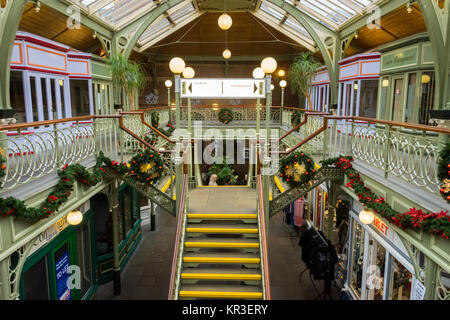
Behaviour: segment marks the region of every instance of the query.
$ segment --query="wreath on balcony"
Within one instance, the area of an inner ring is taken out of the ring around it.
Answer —
[[[233,120],[233,114],[232,110],[227,108],[222,108],[224,109],[221,109],[218,115],[219,121],[227,125]]]
[[[303,152],[295,152],[280,160],[280,176],[289,186],[293,188],[301,186],[305,184],[314,178],[316,171],[314,167],[314,163],[313,159]]]
[[[441,182],[440,188],[440,192],[446,201],[450,204],[450,141],[446,143],[446,144],[443,150],[439,153],[438,173],[438,177]]]
[[[159,154],[155,151],[151,149],[147,148],[134,156],[127,165],[128,168],[131,175],[136,181],[147,184],[152,184],[157,183],[162,176],[164,171],[164,164],[162,159]]]
[[[291,116],[291,123],[292,127],[296,127],[298,125],[302,122],[302,113],[299,111],[294,111]],[[299,131],[299,129],[296,130]]]

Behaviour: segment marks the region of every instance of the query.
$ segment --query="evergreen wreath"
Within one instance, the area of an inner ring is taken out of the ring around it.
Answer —
[[[314,178],[316,171],[314,167],[314,163],[313,159],[303,152],[296,152],[291,154],[286,157],[281,159],[280,164],[280,176],[289,186],[293,188],[301,186],[305,184]]]
[[[440,192],[446,201],[450,204],[450,141],[445,144],[445,146],[439,155],[438,170],[438,177],[441,182],[440,188]]]
[[[440,236],[447,239],[450,235],[450,216],[447,211],[442,210],[438,213],[426,213],[419,209],[412,208],[408,211],[401,213],[396,211],[386,203],[384,198],[379,196],[373,192],[370,188],[366,187],[359,174],[356,170],[352,168],[353,157],[344,157],[339,157],[321,161],[323,167],[327,167],[334,166],[341,169],[350,181],[345,186],[352,189],[358,197],[360,202],[367,208],[372,209],[375,213],[380,215],[389,221],[402,228],[413,228],[417,230],[423,230]]]
[[[153,184],[157,182],[162,176],[164,172],[164,164],[162,159],[157,152],[149,148],[147,148],[134,156],[127,165],[129,172],[134,179],[139,182],[144,183]]]
[[[221,109],[218,115],[219,121],[227,125],[233,120],[233,113],[231,109],[227,108],[222,108],[224,109]]]
[[[291,116],[291,123],[292,127],[296,127],[298,125],[302,122],[302,113],[299,111],[294,111]],[[297,130],[298,132],[300,128],[298,128]]]

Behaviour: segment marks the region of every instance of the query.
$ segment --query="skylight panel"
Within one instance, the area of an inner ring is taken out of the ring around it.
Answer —
[[[195,10],[195,9],[192,3],[189,3],[189,4],[183,7],[177,11],[170,15],[173,21],[178,21],[179,19],[184,17]]]

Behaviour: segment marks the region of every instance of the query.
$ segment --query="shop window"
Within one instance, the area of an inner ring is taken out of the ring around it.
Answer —
[[[88,80],[75,80],[71,79],[70,82],[71,97],[72,107],[72,116],[75,117],[81,116],[90,115],[89,89],[89,85]]]
[[[11,107],[15,112],[14,116],[18,123],[26,122],[25,98],[24,96],[23,73],[22,71],[11,71],[10,80],[10,99]]]
[[[86,219],[77,231],[77,238],[78,260],[80,269],[81,277],[80,281],[81,287],[80,296],[84,297],[87,292],[92,284],[92,260],[91,247],[90,224],[90,219]]]
[[[391,285],[390,283],[391,288],[390,292],[391,292],[389,300],[409,300],[411,295],[411,291],[412,281],[413,277],[411,272],[410,272],[401,264],[393,257],[391,255]]]
[[[356,221],[352,219],[353,223],[352,248],[351,252],[350,281],[350,286],[359,297],[361,297],[362,278],[364,257],[364,243],[365,231],[363,227]]]
[[[421,94],[420,101],[419,120],[419,124],[423,124],[428,125],[430,118],[430,110],[432,110],[434,105],[435,85],[435,77],[434,72],[423,72],[421,78]]]
[[[48,283],[49,283],[47,273],[47,259],[48,258],[44,257],[31,267],[31,268],[24,272],[23,277],[23,289],[24,297],[21,299],[32,300],[49,300],[50,298]]]
[[[386,260],[386,249],[370,236],[368,259],[368,263],[366,273],[367,282],[366,280],[367,291],[366,300],[383,300],[384,284],[384,279]]]
[[[415,122],[416,114],[416,85],[417,75],[418,74],[414,73],[413,74],[409,74],[408,79],[408,83],[407,98],[405,114],[405,122]]]
[[[372,118],[376,118],[377,97],[378,91],[378,80],[365,80],[361,82],[360,103],[359,112],[359,116],[364,117]]]

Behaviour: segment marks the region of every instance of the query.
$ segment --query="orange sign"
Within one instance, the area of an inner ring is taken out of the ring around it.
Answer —
[[[388,236],[387,235],[389,228],[383,221],[376,216],[375,217],[373,224],[378,230],[386,236]]]

